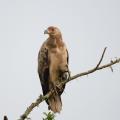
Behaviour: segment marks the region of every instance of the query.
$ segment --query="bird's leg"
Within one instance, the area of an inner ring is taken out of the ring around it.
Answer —
[[[61,65],[60,68],[59,74],[60,72],[59,76],[62,83],[63,82],[66,80],[69,80],[70,76],[70,72],[68,66],[69,65],[64,64],[66,65]]]
[[[62,81],[69,80],[70,76],[70,75],[69,71],[65,71],[62,75]]]
[[[57,88],[62,91],[64,84],[65,81],[69,81],[70,77],[70,72],[68,68],[69,67],[63,67],[65,68],[59,71],[59,73],[58,77],[59,75],[58,80],[59,81],[57,85]]]

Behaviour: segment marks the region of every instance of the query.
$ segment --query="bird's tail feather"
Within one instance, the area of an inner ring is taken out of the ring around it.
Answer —
[[[62,108],[62,104],[61,97],[57,94],[53,94],[49,99],[49,101],[48,99],[50,109],[55,113],[58,112],[59,114]]]

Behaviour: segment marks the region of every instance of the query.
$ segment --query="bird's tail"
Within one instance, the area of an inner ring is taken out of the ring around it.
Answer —
[[[62,108],[62,103],[61,98],[58,94],[54,94],[49,98],[48,103],[49,101],[49,108],[55,113],[57,113],[58,112],[59,114]]]

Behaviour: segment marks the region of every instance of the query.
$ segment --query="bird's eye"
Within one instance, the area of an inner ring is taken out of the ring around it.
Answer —
[[[51,31],[54,32],[54,28],[51,28]]]

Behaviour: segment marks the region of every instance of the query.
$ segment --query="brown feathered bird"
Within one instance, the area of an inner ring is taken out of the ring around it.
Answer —
[[[50,99],[46,100],[47,103],[49,107],[48,108],[52,110],[55,114],[57,112],[59,113],[61,111],[62,107],[61,94],[63,93],[65,86],[64,84],[62,87],[58,87],[59,84],[63,81],[69,79],[70,76],[68,66],[68,52],[65,43],[63,42],[62,35],[60,31],[57,27],[51,26],[47,28],[48,29],[44,31],[44,34],[48,34],[49,35],[48,39],[44,42],[39,52],[38,57],[38,72],[40,79],[41,84],[43,92],[43,95],[45,95],[52,89],[56,90],[55,91],[49,98]]]

